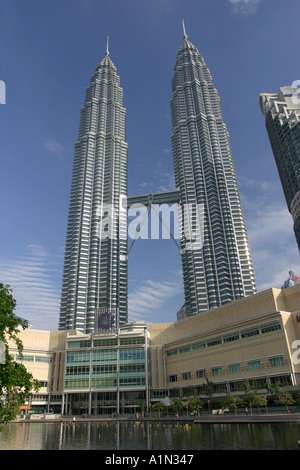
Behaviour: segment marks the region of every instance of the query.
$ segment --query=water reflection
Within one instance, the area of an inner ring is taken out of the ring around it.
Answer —
[[[197,424],[162,422],[140,422],[136,421],[113,422],[37,423],[12,423],[6,426],[0,436],[0,449],[5,450],[123,450],[221,450],[229,449],[236,450],[245,450],[249,449],[258,450],[293,450],[298,448],[298,441],[300,437],[300,424],[291,423],[259,424]]]

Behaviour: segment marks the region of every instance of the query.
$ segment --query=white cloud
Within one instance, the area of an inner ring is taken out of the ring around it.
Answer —
[[[153,313],[159,309],[163,309],[164,304],[177,295],[182,292],[182,282],[170,281],[162,281],[164,282],[147,280],[139,287],[129,294],[128,302],[129,304],[129,315],[130,319],[142,319],[146,321],[153,321]],[[154,322],[163,321],[163,312],[159,320]]]
[[[11,259],[0,259],[0,276],[2,284],[9,284],[13,290],[13,296],[16,300],[17,304],[15,314],[27,320],[31,324],[33,328],[42,329],[58,329],[58,323],[60,296],[60,292],[55,285],[54,280],[58,275],[60,267],[54,257],[49,255],[40,245],[28,245],[24,255]]]
[[[44,144],[46,148],[49,152],[53,154],[60,159],[64,159],[64,152],[63,147],[59,142],[55,140],[50,138],[46,138],[44,141]]]
[[[295,271],[295,275],[300,275],[300,260],[299,253],[293,229],[293,221],[292,217],[285,206],[270,203],[269,205],[265,205],[253,215],[247,224],[248,234],[257,282],[257,286],[259,291],[273,287],[280,288],[288,277],[288,272],[290,268]]]
[[[262,181],[243,176],[240,176],[238,179],[239,186],[242,187],[246,187],[251,189],[255,189],[269,192],[278,191],[278,183],[273,181],[266,181],[262,180]]]
[[[257,11],[258,7],[261,2],[261,0],[226,0],[232,5],[234,14],[235,13],[250,14],[255,14]]]
[[[175,181],[174,172],[168,171],[166,171],[163,167],[163,166],[160,161],[154,170],[154,172],[155,182],[153,183],[154,191],[152,192],[165,192],[174,190],[176,186]]]

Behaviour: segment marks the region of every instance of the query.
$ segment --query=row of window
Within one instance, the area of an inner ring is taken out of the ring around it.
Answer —
[[[209,340],[204,341],[180,348],[167,351],[167,357],[171,357],[180,354],[184,354],[189,352],[203,349],[222,344],[226,344],[237,340],[244,339],[271,332],[276,331],[281,329],[281,326],[279,322],[272,322],[272,323],[261,326],[254,327],[250,329],[234,332],[229,335],[213,338]]]
[[[279,367],[284,365],[284,361],[283,356],[277,356],[269,358],[269,364],[270,368]],[[248,371],[256,371],[262,369],[261,359],[247,361]],[[241,363],[236,363],[234,364],[228,364],[228,370],[229,374],[233,374],[242,372]],[[211,367],[211,373],[213,377],[223,376],[223,366]],[[186,381],[191,380],[192,376],[192,371],[182,372],[181,377],[182,381]],[[196,377],[197,379],[201,378],[205,378],[206,374],[206,369],[196,370]],[[169,382],[173,383],[178,381],[178,374],[171,374],[169,377]]]
[[[109,388],[117,386],[117,378],[111,377],[99,377],[95,378],[92,378],[91,385],[92,388]],[[85,378],[75,378],[66,380],[65,385],[65,389],[72,390],[79,389],[89,389],[89,380]],[[145,377],[125,377],[119,379],[119,386],[124,387],[145,386],[146,381]]]
[[[117,363],[112,363],[105,364],[101,364],[93,365],[92,370],[93,374],[97,375],[110,374],[117,374]],[[145,372],[145,364],[141,363],[137,364],[131,363],[133,364],[120,364],[119,369],[120,374],[136,374]],[[89,375],[90,371],[89,365],[76,365],[72,366],[66,366],[66,377],[73,376],[80,376]]]
[[[53,360],[52,357],[48,356],[43,356],[27,355],[22,356],[24,357],[17,356],[16,360],[19,362],[27,362],[44,363],[51,364]]]
[[[108,339],[104,339],[94,340],[93,345],[95,347],[100,347],[117,346],[118,342],[117,338],[106,338]],[[89,348],[92,346],[91,340],[80,340],[78,341],[69,341],[68,344],[68,349]],[[120,345],[135,345],[144,344],[145,342],[145,338],[143,337],[131,337],[127,338],[120,338]]]
[[[139,361],[145,359],[145,352],[144,348],[134,347],[133,348],[119,349],[119,357],[120,361],[132,361],[136,360]],[[92,351],[92,356],[93,362],[102,362],[117,361],[117,349],[97,349]],[[86,350],[81,351],[67,351],[67,366],[71,363],[75,364],[76,363],[80,364],[89,363],[90,359],[90,351]]]

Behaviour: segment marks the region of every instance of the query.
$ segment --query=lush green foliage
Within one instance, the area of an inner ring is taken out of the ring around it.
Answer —
[[[289,392],[285,391],[280,388],[280,384],[277,382],[269,387],[269,391],[274,395],[274,404],[278,405],[279,406],[286,406],[286,407],[288,411],[288,406],[295,404],[295,401],[293,397]]]
[[[13,313],[16,306],[16,302],[12,294],[12,289],[7,285],[0,284],[0,338],[2,349],[4,349],[4,360],[1,360],[0,367],[0,425],[8,422],[14,419],[18,413],[21,406],[33,391],[37,391],[40,387],[39,382],[33,378],[32,374],[28,373],[25,367],[22,363],[13,361],[9,354],[8,341],[12,340],[16,345],[19,357],[22,358],[23,345],[18,335],[20,328],[24,330],[29,327],[27,321],[20,319]]]

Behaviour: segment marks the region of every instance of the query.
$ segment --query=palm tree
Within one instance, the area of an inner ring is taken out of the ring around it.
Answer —
[[[157,402],[153,405],[152,409],[155,411],[158,411],[159,415],[160,418],[160,413],[163,411],[165,411],[165,407],[166,408],[163,402]]]

